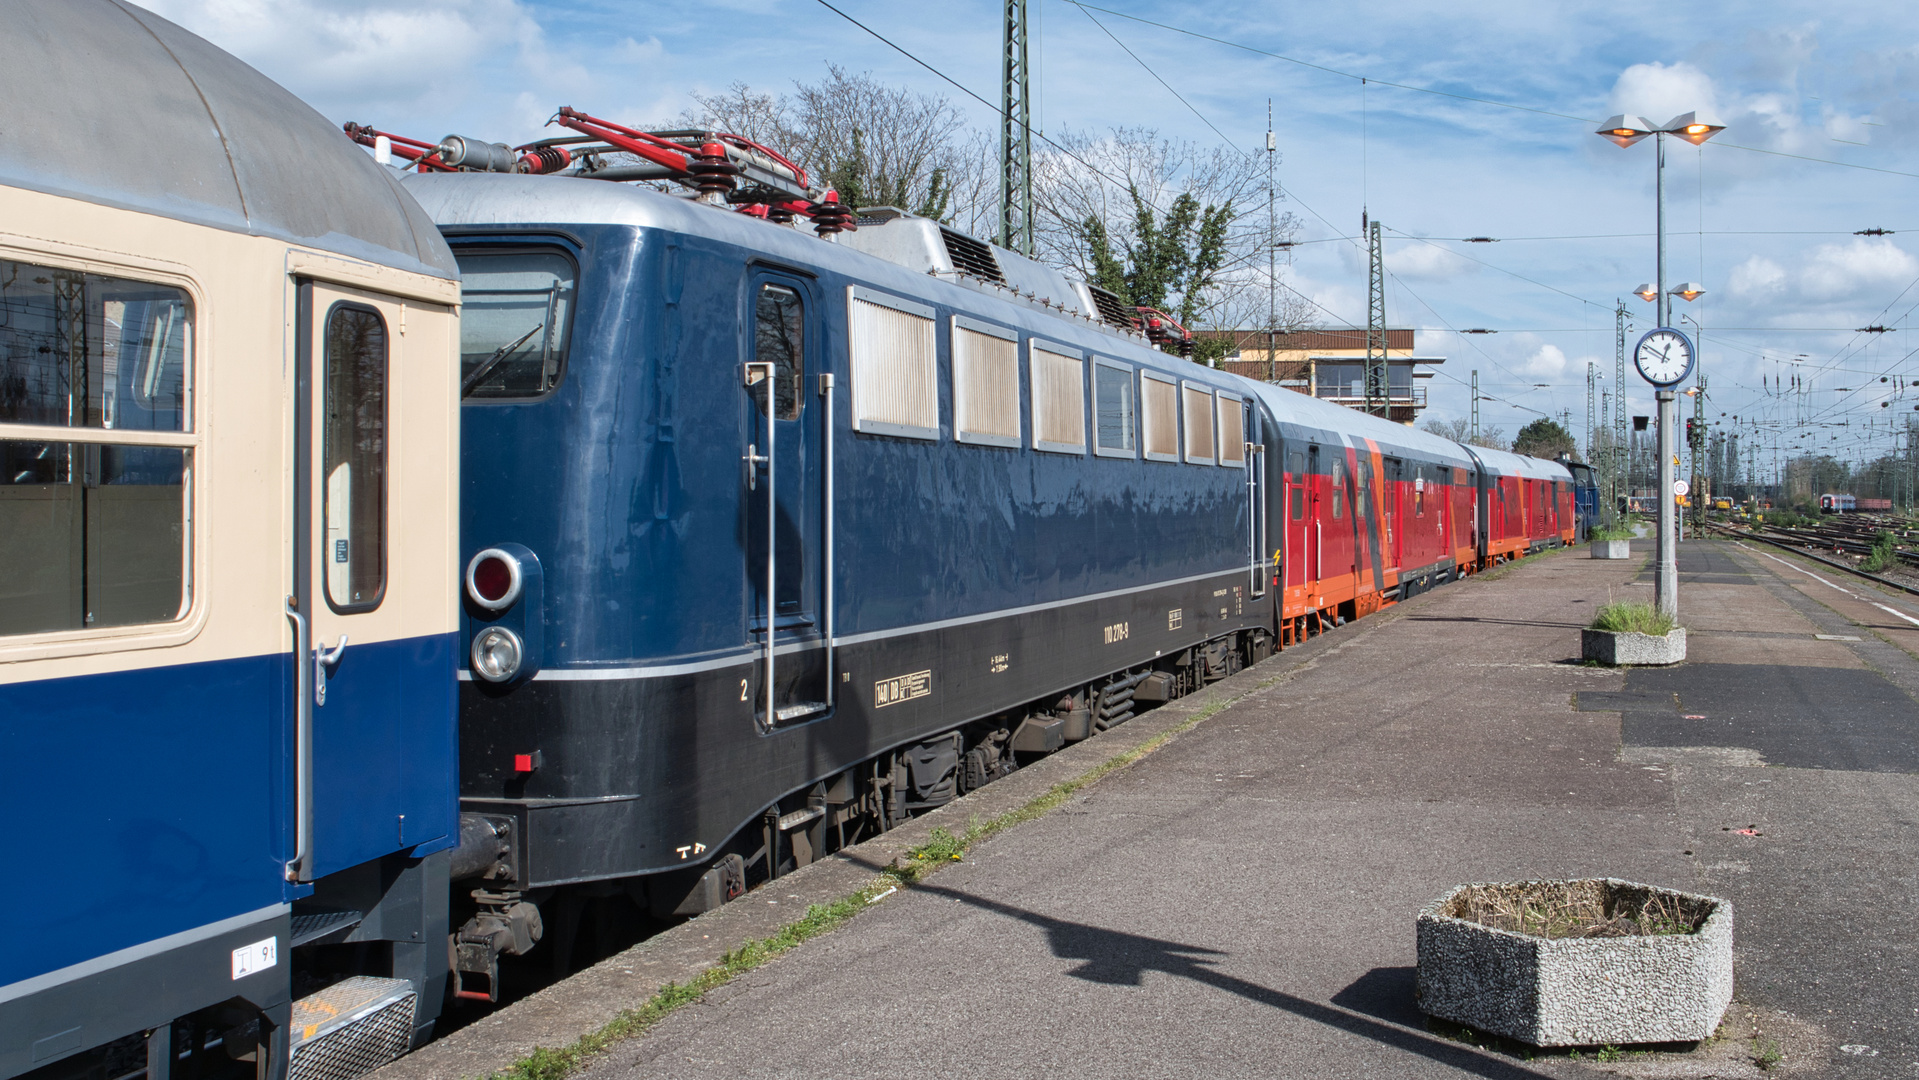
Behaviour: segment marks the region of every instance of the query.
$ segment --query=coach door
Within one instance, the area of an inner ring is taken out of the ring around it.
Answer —
[[[746,413],[744,542],[748,637],[760,655],[752,677],[742,680],[740,700],[751,702],[763,726],[768,729],[822,715],[831,707],[830,656],[824,646],[831,632],[821,619],[831,595],[822,594],[829,499],[832,380],[823,370],[816,298],[806,282],[760,271],[749,278],[752,333],[743,367]]]
[[[1263,597],[1267,587],[1269,571],[1266,566],[1269,529],[1266,462],[1266,448],[1263,442],[1248,442],[1245,446],[1244,466],[1247,471],[1248,511],[1248,556],[1251,576],[1250,596]],[[1242,432],[1256,439],[1260,433],[1252,426],[1259,420],[1249,404],[1244,404]],[[1228,399],[1222,398],[1222,407],[1233,407]]]
[[[433,654],[435,638],[413,632],[425,606],[397,594],[420,585],[398,572],[413,555],[401,549],[402,525],[415,514],[436,512],[452,493],[429,482],[410,489],[400,481],[443,471],[451,462],[430,460],[431,440],[448,436],[450,407],[416,413],[402,423],[405,384],[424,385],[434,365],[421,348],[410,379],[399,362],[407,305],[388,297],[304,281],[297,287],[293,587],[286,610],[295,633],[297,851],[289,877],[307,881],[443,835],[444,813],[408,813],[423,781],[452,805],[451,790],[413,774],[425,749],[451,741],[451,653]],[[439,535],[417,538],[430,556],[445,547]],[[443,680],[446,686],[437,699],[431,684]]]
[[[1288,454],[1285,583],[1291,589],[1318,582],[1321,576],[1321,547],[1322,531],[1317,478],[1321,465],[1321,448],[1315,445],[1302,450],[1293,450]]]

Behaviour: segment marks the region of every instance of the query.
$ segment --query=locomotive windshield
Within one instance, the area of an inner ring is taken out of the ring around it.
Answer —
[[[461,330],[462,398],[521,399],[541,397],[558,384],[563,370],[576,285],[574,264],[567,256],[549,249],[507,250],[503,249],[455,250],[463,277]]]

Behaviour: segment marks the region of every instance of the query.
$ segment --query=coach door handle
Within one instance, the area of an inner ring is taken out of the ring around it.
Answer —
[[[348,644],[348,635],[342,634],[336,646],[329,651],[322,642],[314,651],[314,700],[316,705],[324,706],[326,702],[328,676],[331,668],[337,664]]]

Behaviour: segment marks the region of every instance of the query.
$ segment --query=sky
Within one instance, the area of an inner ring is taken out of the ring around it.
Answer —
[[[1919,402],[1919,319],[1919,4],[1743,2],[1640,9],[1581,2],[1473,7],[1427,0],[1379,0],[1371,5],[1207,4],[1160,0],[1030,0],[1037,49],[1036,124],[1049,131],[1145,125],[1176,137],[1264,154],[1267,102],[1273,101],[1284,206],[1303,220],[1288,279],[1333,324],[1364,324],[1367,262],[1357,238],[1362,210],[1384,224],[1388,323],[1417,328],[1417,353],[1447,358],[1429,385],[1430,417],[1466,416],[1478,370],[1482,425],[1513,433],[1532,418],[1563,413],[1584,445],[1589,361],[1613,392],[1616,302],[1627,303],[1631,342],[1654,325],[1653,308],[1629,293],[1654,277],[1654,141],[1621,149],[1593,134],[1599,122],[1621,111],[1660,122],[1694,109],[1727,126],[1703,148],[1667,142],[1667,285],[1697,281],[1706,291],[1695,303],[1674,300],[1674,322],[1701,337],[1709,419],[1756,435],[1749,445],[1817,448],[1856,460],[1888,452]],[[955,101],[975,126],[994,131],[998,115],[817,0],[715,0],[675,5],[586,0],[147,0],[148,6],[248,61],[328,115],[434,140],[448,131],[515,143],[533,138],[559,105],[640,123],[666,118],[736,81],[770,92],[820,78],[831,63]],[[973,0],[924,4],[834,0],[832,5],[996,106],[1001,5]],[[1627,414],[1652,412],[1651,391],[1627,365]]]

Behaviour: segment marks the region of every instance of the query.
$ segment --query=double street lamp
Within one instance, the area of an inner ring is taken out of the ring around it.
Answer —
[[[1670,296],[1676,294],[1690,301],[1704,291],[1691,282],[1667,292],[1665,269],[1664,137],[1671,135],[1698,146],[1724,128],[1701,118],[1696,112],[1686,112],[1659,127],[1640,116],[1618,115],[1608,120],[1596,133],[1622,147],[1628,147],[1650,135],[1655,138],[1656,214],[1656,282],[1637,291],[1645,300],[1657,302],[1657,327],[1642,338],[1635,357],[1642,374],[1656,387],[1658,426],[1658,487],[1655,499],[1658,515],[1655,604],[1661,613],[1677,617],[1676,527],[1677,517],[1674,501],[1675,429],[1674,385],[1690,374],[1695,357],[1688,355],[1682,369],[1667,370],[1657,379],[1647,370],[1644,353],[1651,343],[1658,347],[1661,360],[1670,360],[1671,343],[1680,343],[1690,355],[1691,346],[1678,331],[1670,327]]]

